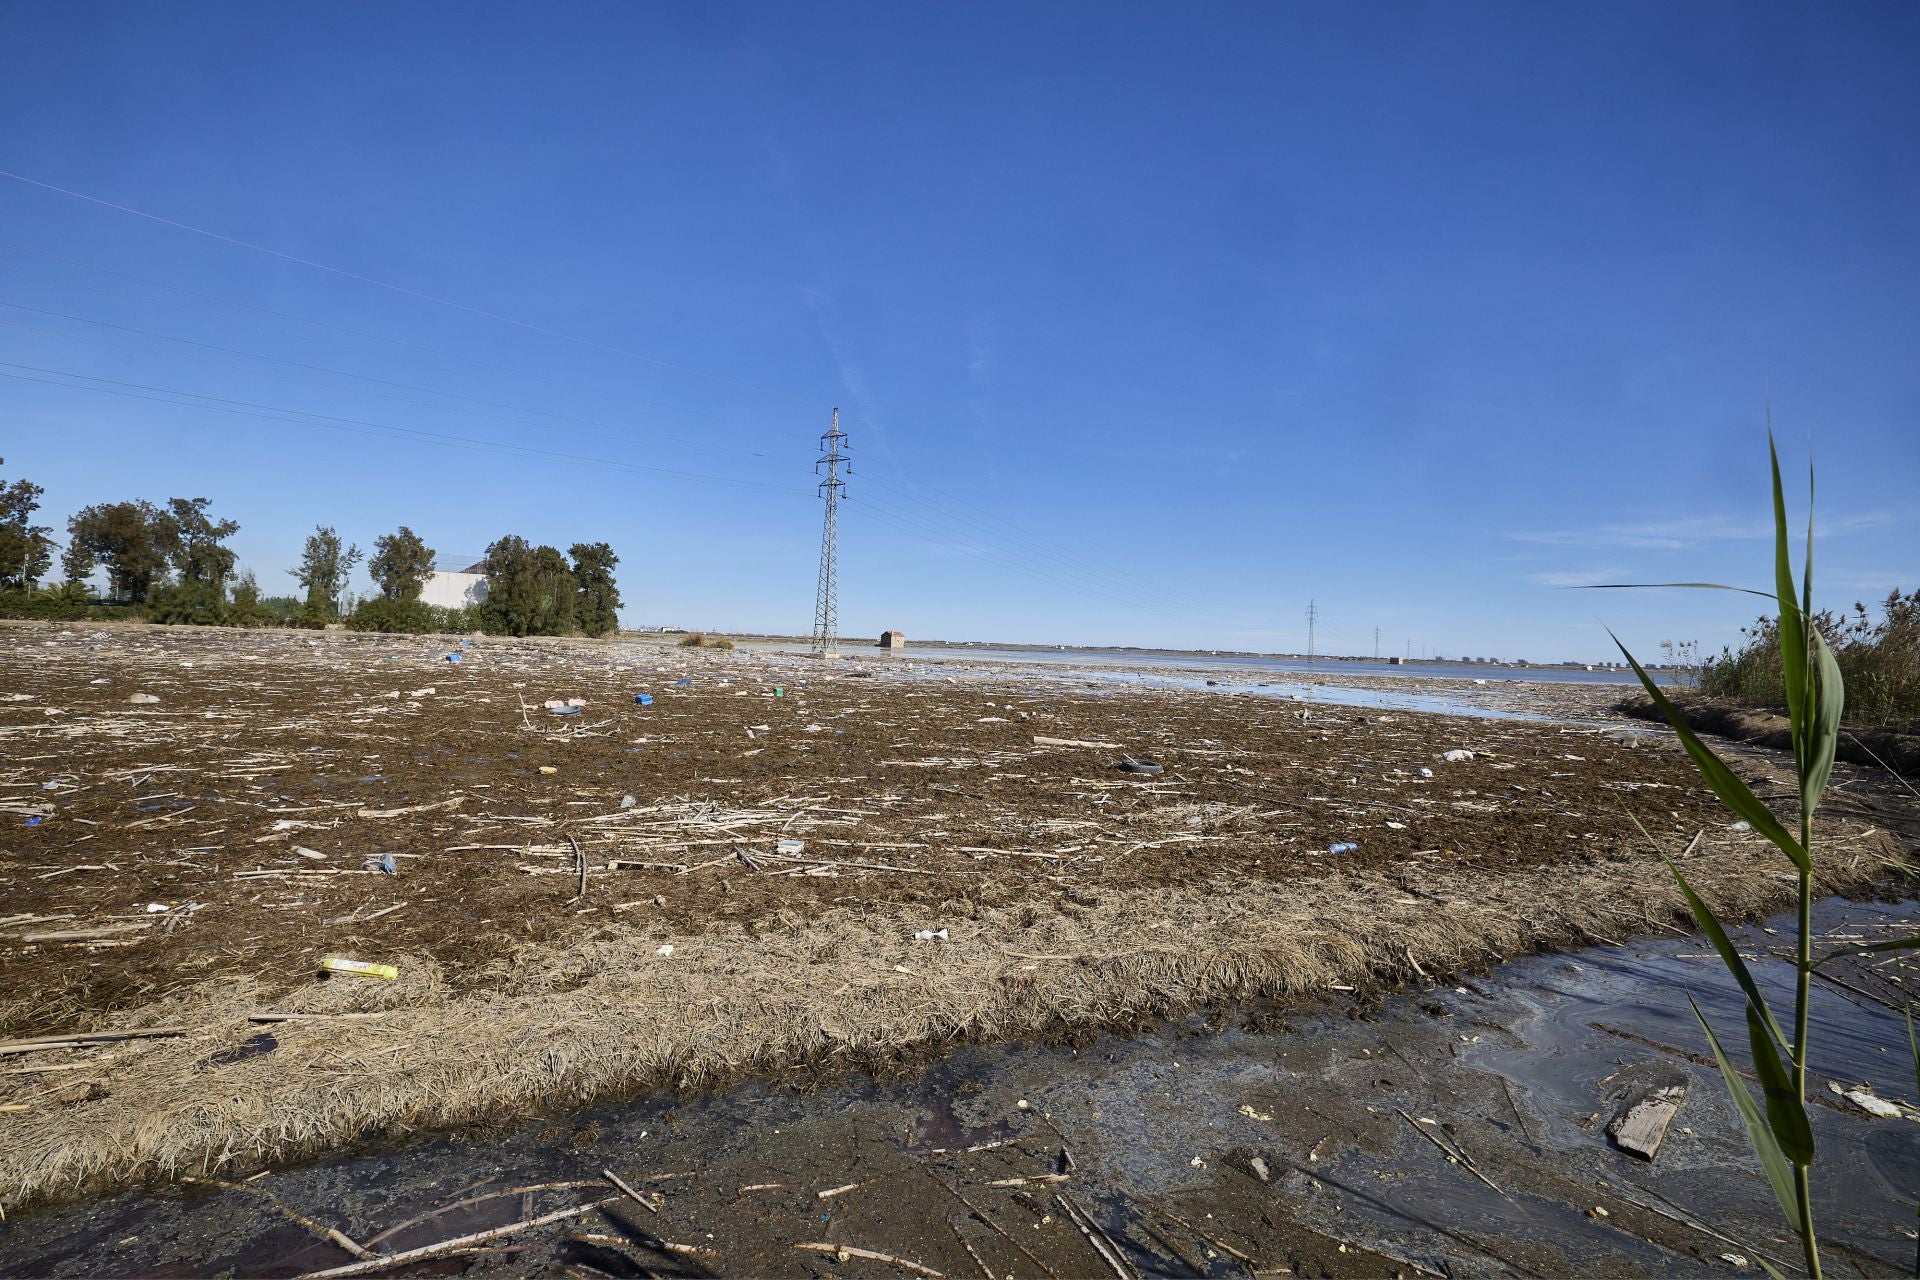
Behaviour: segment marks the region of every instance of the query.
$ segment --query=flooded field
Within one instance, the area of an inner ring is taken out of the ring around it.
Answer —
[[[1738,1015],[1736,999],[1699,939],[1673,936],[1662,942],[1538,957],[1376,1001],[1337,996],[1310,1010],[1238,1006],[1156,1023],[1132,1035],[958,1049],[909,1079],[807,1078],[692,1097],[648,1099],[316,1163],[226,1188],[207,1183],[32,1216],[1,1230],[6,1275],[296,1275],[355,1263],[325,1229],[389,1254],[495,1230],[584,1204],[598,1208],[453,1252],[439,1266],[479,1277],[584,1268],[584,1275],[899,1275],[902,1261],[945,1276],[1258,1275],[1758,1274],[1756,1257],[1795,1257],[1681,992],[1690,991],[1722,1026]],[[1820,1208],[1831,1265],[1853,1275],[1906,1274],[1920,1151],[1904,1021],[1881,1001],[1900,1000],[1903,964],[1854,965],[1814,1003]],[[1685,1096],[1651,1164],[1609,1141],[1607,1122],[1649,1090],[1680,1086]],[[1818,915],[1827,942],[1877,940],[1913,929],[1911,910],[1832,901]],[[1755,927],[1739,937],[1768,986],[1791,984],[1773,936]],[[1864,1088],[1902,1114],[1877,1118],[1835,1091]],[[625,1197],[606,1170],[649,1203]]]
[[[1147,672],[1070,674],[987,665],[952,674],[866,657],[827,667],[789,654],[688,652],[650,645],[18,626],[1,649],[0,1036],[65,1040],[10,1047],[0,1090],[0,1205],[10,1214],[183,1176],[231,1180],[356,1144],[410,1144],[439,1132],[514,1133],[500,1146],[467,1146],[452,1191],[560,1139],[637,1175],[706,1171],[658,1183],[671,1196],[725,1186],[746,1222],[805,1206],[832,1238],[894,1254],[966,1209],[928,1180],[925,1231],[863,1243],[844,1214],[912,1215],[855,1189],[815,1204],[838,1116],[882,1106],[905,1127],[892,1160],[1034,1133],[995,1111],[1045,1088],[1060,1059],[1104,1031],[1160,1025],[1146,1041],[1109,1041],[1109,1095],[1139,1094],[1155,1052],[1212,1024],[1178,1021],[1206,1008],[1317,1009],[1500,963],[1523,953],[1686,929],[1672,880],[1624,814],[1631,807],[1723,913],[1750,918],[1784,903],[1778,855],[1715,806],[1672,741],[1607,717],[1605,688],[1401,684],[1399,696],[1445,698],[1499,717],[1336,703],[1323,685],[1298,681],[1301,700]],[[1823,884],[1835,893],[1891,886],[1916,839],[1912,798],[1871,774],[1843,768],[1821,824]],[[1049,1231],[1079,1213],[1133,1251],[1154,1239],[1126,1216],[1137,1197],[1186,1194],[1135,1169],[1055,1210],[1051,1181],[1020,1183]],[[373,1234],[426,1209],[427,1182],[376,1195],[385,1172],[313,1184],[318,1199]],[[850,1070],[947,1091],[953,1118],[908,1122],[913,1084],[795,1101],[784,1086],[827,1087]],[[786,1272],[835,1264],[735,1238],[675,1265]],[[788,1138],[721,1174],[690,1155],[730,1126],[745,1145],[772,1126]],[[1124,1166],[1126,1142],[1090,1109],[1069,1150]],[[716,1128],[682,1147],[625,1146],[705,1107]],[[1407,1110],[1354,1129],[1353,1153],[1398,1151],[1404,1135]],[[1192,1186],[1233,1187],[1231,1150],[1183,1156]],[[1769,797],[1788,794],[1780,758],[1736,751],[1737,766]],[[895,1119],[856,1125],[855,1156],[881,1162]],[[213,1245],[242,1272],[280,1263],[273,1245]],[[1130,1142],[1144,1151],[1197,1123],[1175,1107]],[[1253,1062],[1272,1043],[1208,1038],[1208,1060]],[[1300,1194],[1277,1147],[1263,1157],[1274,1193]],[[331,958],[393,967],[395,979],[325,972]],[[754,1160],[816,1160],[808,1171],[748,1176]],[[443,1239],[466,1209],[391,1238]],[[1445,1041],[1446,1061],[1494,1052],[1494,1041]],[[1289,1052],[1334,1054],[1342,1040],[1316,1031]],[[1094,1177],[1007,1164],[998,1178]],[[1205,1271],[1232,1251],[1178,1244]],[[667,1089],[687,1099],[603,1106]],[[530,1214],[567,1205],[536,1191]]]

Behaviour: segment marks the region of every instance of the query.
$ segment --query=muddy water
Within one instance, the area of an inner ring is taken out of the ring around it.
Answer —
[[[1529,959],[1373,1004],[1301,1013],[1243,1007],[1069,1045],[963,1046],[906,1080],[792,1078],[689,1099],[650,1098],[523,1122],[504,1132],[343,1156],[256,1180],[284,1204],[388,1253],[523,1220],[608,1194],[605,1185],[487,1194],[615,1172],[658,1202],[658,1212],[628,1202],[487,1244],[496,1251],[440,1261],[432,1273],[853,1275],[906,1275],[889,1264],[796,1251],[795,1242],[824,1242],[893,1255],[949,1275],[980,1275],[969,1248],[998,1275],[1111,1275],[1071,1213],[1084,1210],[1127,1266],[1152,1275],[1244,1275],[1233,1249],[1266,1270],[1318,1275],[1731,1274],[1730,1256],[1797,1257],[1753,1161],[1680,988],[1739,1044],[1737,997],[1698,938],[1673,939]],[[1910,1119],[1873,1119],[1826,1087],[1870,1082],[1882,1098],[1916,1101],[1904,1021],[1875,998],[1899,1000],[1898,962],[1844,968],[1846,988],[1821,986],[1814,1002],[1818,1206],[1832,1272],[1889,1276],[1912,1265],[1920,1131]],[[29,1216],[0,1228],[0,1272],[10,1275],[291,1275],[352,1260],[254,1195],[170,1189]],[[1677,1082],[1689,1090],[1657,1161],[1650,1165],[1611,1147],[1604,1128],[1619,1106],[1646,1089]],[[1835,945],[1892,936],[1915,925],[1913,908],[1832,902],[1818,920]],[[1769,991],[1785,999],[1784,921],[1738,935]],[[660,1239],[713,1252],[662,1251]]]

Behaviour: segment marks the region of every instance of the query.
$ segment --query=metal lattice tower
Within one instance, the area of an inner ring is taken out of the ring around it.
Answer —
[[[1307,611],[1308,633],[1308,642],[1307,657],[1310,665],[1315,659],[1315,628],[1318,616],[1317,605],[1311,599]]]
[[[837,603],[838,588],[837,565],[837,505],[845,490],[845,481],[840,478],[840,468],[844,463],[851,475],[850,462],[844,451],[847,438],[838,428],[838,410],[834,407],[831,430],[821,436],[822,455],[815,464],[816,475],[824,465],[826,472],[818,487],[824,499],[823,529],[812,641],[815,657],[830,658],[837,656],[838,636]]]

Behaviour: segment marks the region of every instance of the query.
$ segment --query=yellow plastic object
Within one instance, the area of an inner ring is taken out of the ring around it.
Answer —
[[[321,968],[330,972],[348,973],[391,980],[396,980],[399,976],[397,966],[332,957],[321,960]]]

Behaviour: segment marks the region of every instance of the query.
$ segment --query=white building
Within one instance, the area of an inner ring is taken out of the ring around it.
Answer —
[[[458,609],[476,606],[484,600],[487,594],[486,565],[484,561],[470,566],[462,571],[445,571],[437,569],[423,587],[419,598],[422,603],[443,608]]]

